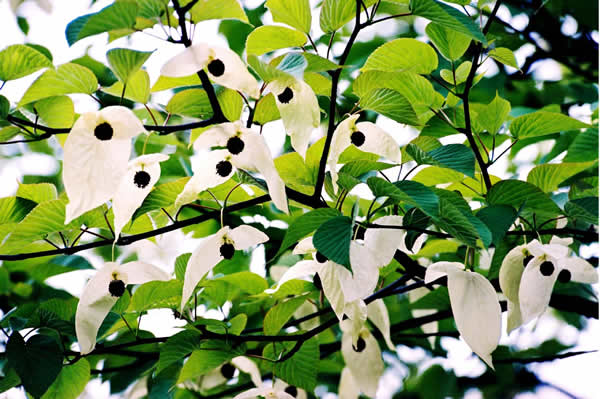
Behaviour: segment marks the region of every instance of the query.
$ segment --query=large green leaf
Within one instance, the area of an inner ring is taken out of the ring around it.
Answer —
[[[368,58],[362,70],[375,70],[391,72],[399,72],[408,71],[419,74],[428,74],[437,69],[438,63],[437,55],[434,49],[429,45],[415,39],[407,38],[399,38],[386,43],[377,48]]]
[[[519,69],[514,53],[510,49],[501,47],[498,47],[493,49],[489,52],[489,56],[501,63],[517,69]]]
[[[348,267],[350,266],[349,254],[350,248],[350,244],[352,237],[352,220],[346,216],[337,216],[323,223],[316,231],[313,237],[313,243],[315,247],[319,252],[330,260],[341,265]]]
[[[474,177],[475,163],[475,158],[473,152],[467,146],[460,144],[451,144],[437,148],[428,152],[423,151],[416,144],[409,144],[406,149],[407,153],[419,164],[426,164],[444,167],[458,171],[470,177]]]
[[[113,3],[96,13],[84,15],[77,18],[69,23],[65,32],[67,41],[70,46],[76,42],[86,37],[114,30],[127,29],[132,29],[136,22],[136,17],[138,9],[137,2],[132,0],[122,0]]]
[[[303,343],[299,350],[290,358],[284,362],[272,363],[267,363],[268,367],[273,367],[274,374],[291,385],[302,388],[308,392],[313,392],[317,383],[317,377],[319,370],[319,343],[318,338],[314,337]],[[287,342],[280,345],[265,345],[262,355],[266,358],[275,360],[285,355],[284,352],[290,351],[296,342]]]
[[[70,97],[64,95],[62,96],[58,96],[45,98],[36,102],[34,108],[37,112],[39,118],[43,121],[45,125],[54,128],[60,128],[71,127],[73,123],[75,115],[73,102]]]
[[[325,222],[340,215],[339,210],[328,208],[323,208],[319,209],[316,209],[301,215],[291,222],[287,230],[277,255],[281,254],[284,251],[290,246],[314,231]]]
[[[519,139],[528,138],[547,135],[563,131],[573,130],[590,127],[589,125],[578,120],[559,113],[544,111],[538,111],[532,113],[520,116],[513,120],[509,127],[512,136]]]
[[[265,335],[276,335],[292,316],[297,309],[307,300],[306,296],[300,296],[294,298],[288,299],[278,304],[270,309],[265,316],[263,323],[263,330]]]
[[[175,334],[167,339],[167,340],[160,348],[159,360],[157,366],[157,372],[159,373],[166,368],[174,363],[179,362],[194,350],[199,347],[202,336],[199,330],[185,330]]]
[[[360,99],[360,105],[363,109],[367,109],[375,111],[397,122],[415,126],[420,124],[414,109],[406,97],[399,92],[390,89],[382,88],[372,90]]]
[[[7,81],[17,79],[28,75],[40,69],[47,67],[52,67],[52,61],[42,53],[30,46],[20,44],[16,44],[6,48],[0,52],[0,81]]]
[[[583,198],[573,199],[565,204],[565,212],[570,218],[584,221],[593,224],[598,224],[598,197],[585,197]]]
[[[310,33],[312,17],[309,0],[267,0],[266,6],[271,12],[274,21],[284,23],[297,29],[305,33]]]
[[[500,242],[518,215],[516,211],[512,206],[504,205],[493,205],[480,209],[477,213],[477,217],[484,222],[492,234],[492,241],[496,246]]]
[[[53,276],[78,270],[93,269],[93,266],[84,258],[78,255],[61,255],[53,258],[49,261],[37,265],[30,270],[30,275],[33,280],[43,281],[48,278]]]
[[[470,37],[457,31],[434,22],[431,23],[426,26],[426,33],[436,47],[445,58],[451,61],[455,61],[461,58],[469,46],[471,41]]]
[[[77,64],[71,63],[60,65],[56,70],[52,69],[48,70],[35,80],[32,85],[28,88],[20,102],[19,106],[38,100],[50,97],[76,93],[91,94],[97,90],[98,86],[98,82],[95,75],[87,68]]]
[[[180,280],[172,280],[168,281],[152,281],[144,284],[137,288],[132,296],[128,311],[135,312],[142,312],[150,309],[163,308],[173,308],[178,307],[181,301],[181,295],[183,284]]]
[[[199,349],[195,349],[187,360],[182,369],[178,379],[177,383],[181,383],[190,379],[198,377],[214,369],[235,357],[243,354],[240,347],[234,348],[228,347],[228,345],[224,345],[223,341],[206,341],[201,344]]]
[[[590,162],[574,163],[546,164],[536,166],[530,171],[527,177],[528,182],[538,187],[545,192],[551,192],[557,190],[560,184],[569,178],[589,168],[597,162],[591,160]]]
[[[337,30],[354,18],[356,13],[356,2],[353,0],[324,0],[321,6],[320,21],[320,28],[326,33],[332,32]]]
[[[470,17],[456,9],[440,2],[433,0],[410,0],[410,9],[414,15],[420,16],[447,28],[466,35],[480,42],[486,43],[486,40],[481,30],[473,21]]]
[[[437,195],[428,187],[420,183],[408,180],[391,183],[382,178],[376,177],[371,177],[367,179],[367,184],[375,197],[388,197],[390,202],[394,204],[396,203],[405,202],[409,205],[414,206],[420,209],[426,214],[434,217],[439,214],[439,205]]]
[[[197,88],[194,88],[181,91],[172,96],[165,109],[170,113],[181,115],[194,117],[202,119],[208,119],[213,113],[208,96],[205,90]]]
[[[248,23],[248,18],[238,0],[203,0],[198,2],[191,10],[191,16],[193,21],[196,22],[214,19],[236,19],[246,23]]]
[[[104,90],[106,92],[118,97],[124,96],[123,97],[138,103],[145,104],[149,101],[150,95],[150,81],[148,73],[144,70],[138,70],[130,76],[126,85],[119,81],[114,84],[110,87]],[[125,86],[125,90],[123,91],[124,86]]]
[[[481,220],[474,216],[468,204],[461,196],[454,192],[440,189],[434,189],[439,198],[439,217],[434,218],[436,225],[451,234],[464,243],[472,247],[476,247],[476,241],[479,237],[486,249],[492,241],[492,234],[487,227]]]
[[[527,182],[516,180],[504,180],[494,184],[488,193],[487,197],[489,205],[510,205],[517,209],[523,207],[523,210],[534,212],[540,216],[544,216],[553,217],[560,213],[558,206],[550,199],[550,197],[537,187]]]
[[[14,331],[11,335],[6,345],[6,355],[9,365],[14,368],[19,376],[26,391],[36,397],[42,396],[47,390],[50,385],[54,382],[61,370],[63,357],[61,349],[56,341],[52,338],[48,336],[40,334],[32,336],[26,343],[18,331]]]
[[[140,69],[145,62],[152,54],[152,52],[146,52],[133,50],[125,48],[115,48],[108,51],[106,55],[109,64],[115,74],[121,82],[127,84],[131,76]]]
[[[598,137],[599,137],[597,128],[592,128],[578,134],[575,139],[568,148],[568,152],[563,161],[566,162],[583,162],[598,159],[598,150],[599,142]]]
[[[252,31],[248,37],[246,43],[246,50],[249,55],[259,55],[282,48],[299,47],[305,44],[307,39],[305,34],[297,30],[280,26],[261,26]]]
[[[36,202],[29,199],[17,197],[7,197],[3,198],[0,198],[0,224],[20,222],[36,205]]]
[[[87,360],[82,358],[77,361],[76,363],[64,366],[54,382],[48,389],[41,399],[77,399],[84,389],[90,377],[90,366]]]
[[[134,220],[145,213],[155,210],[168,207],[174,204],[177,197],[182,191],[189,178],[190,177],[184,177],[170,182],[155,186],[154,188],[146,198],[142,204],[136,211],[132,219]]]
[[[474,118],[477,124],[479,124],[482,128],[484,130],[491,134],[496,134],[509,115],[511,108],[510,103],[502,98],[496,93],[495,98],[488,104],[473,108]]]

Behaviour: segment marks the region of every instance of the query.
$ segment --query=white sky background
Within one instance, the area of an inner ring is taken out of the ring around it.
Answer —
[[[89,1],[53,0],[54,10],[50,15],[43,12],[31,1],[25,3],[18,14],[27,16],[31,31],[27,37],[22,34],[8,5],[8,0],[0,0],[0,50],[12,44],[28,42],[44,45],[52,51],[55,66],[83,55],[88,47],[91,56],[103,62],[108,48],[125,47],[146,51],[156,50],[145,65],[153,83],[158,77],[160,68],[164,62],[182,50],[181,45],[166,42],[138,32],[131,39],[121,38],[107,45],[106,34],[84,39],[69,47],[65,39],[64,30],[70,21],[86,13],[98,11],[113,1],[100,0],[89,10]],[[597,377],[600,354],[590,354],[531,366],[542,380],[563,388],[581,398],[596,398],[600,389]],[[10,148],[2,147],[0,151],[0,197],[15,195],[18,180],[25,174],[55,173],[58,164],[52,157],[41,154],[29,154],[14,160],[1,159],[1,155],[10,153]],[[547,314],[537,322],[520,329],[509,337],[503,336],[502,343],[516,345],[522,349],[535,346],[546,338],[557,337],[564,343],[573,343],[577,332],[574,328],[560,323]],[[483,371],[483,363],[473,356],[466,343],[445,337],[443,344],[449,351],[449,359],[436,359],[424,362],[423,369],[435,363],[454,367],[458,375],[477,375]],[[399,359],[385,359],[398,366],[387,371],[382,381],[377,398],[388,399],[399,386],[406,371],[400,359],[415,360],[425,358],[424,351],[399,347]],[[176,324],[168,311],[154,311],[155,315],[145,316],[142,321],[143,328],[152,330],[157,336],[165,336],[177,330],[163,326]],[[71,273],[58,279],[50,279],[49,283],[79,296],[83,286],[90,273],[85,271]],[[206,21],[197,25],[194,42],[203,41],[227,47],[227,41],[217,34],[218,21]],[[26,89],[43,71],[6,84],[1,93],[14,103],[18,102]],[[381,116],[377,123],[393,135],[401,146],[416,136],[416,132]],[[586,350],[597,349],[600,335],[600,323],[594,319],[580,336],[579,345],[573,350]],[[548,151],[548,146],[531,146],[517,156],[519,179],[525,179],[539,151]],[[536,78],[546,80],[561,80],[560,68],[553,60],[537,62],[533,68]],[[269,139],[269,145],[274,155],[279,152],[284,140],[282,122],[268,123],[263,132]],[[162,238],[164,244],[180,243],[175,253],[190,252],[197,243],[184,239],[180,233],[173,232]],[[378,32],[398,30],[402,23],[389,21],[363,31],[357,40],[368,40]],[[97,380],[89,384],[84,398],[105,398],[109,396],[108,384],[100,384]],[[97,109],[97,104],[87,96],[74,95],[75,111],[81,113]],[[551,388],[541,388],[536,393],[520,395],[520,399],[539,398],[565,398],[566,396]],[[163,263],[166,268],[170,258],[174,259],[173,253],[155,253],[156,248],[143,248],[146,255],[153,254],[155,263]],[[517,25],[527,25],[527,15],[512,16],[505,7],[501,7],[500,17]],[[493,165],[491,173],[506,178],[507,157]],[[572,116],[589,120],[589,107],[571,109]],[[517,60],[521,65],[532,49],[525,46],[516,52]],[[568,17],[563,27],[564,32],[576,31],[576,22]],[[13,389],[0,398],[26,398],[22,392]],[[497,73],[497,66],[491,62],[483,65],[489,75]],[[586,257],[598,252],[598,245],[586,249]],[[446,142],[464,142],[463,137],[451,136]],[[244,1],[251,8],[261,4],[259,0]],[[318,31],[318,16],[313,16],[313,31]],[[156,103],[166,103],[168,97],[154,97]],[[417,22],[417,29],[423,30],[426,24],[425,20]],[[88,256],[96,267],[100,266],[100,259]],[[469,399],[481,397],[477,392],[470,392]],[[324,134],[316,129],[313,140]],[[157,29],[151,33],[164,37],[162,31]],[[333,52],[338,55],[341,49],[334,47]]]

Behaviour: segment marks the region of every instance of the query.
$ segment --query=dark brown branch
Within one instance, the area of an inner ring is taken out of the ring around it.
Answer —
[[[518,364],[526,364],[542,362],[546,362],[555,360],[562,359],[585,354],[594,353],[598,350],[591,350],[589,351],[582,351],[568,352],[560,354],[551,355],[535,357],[527,358],[509,358],[494,360],[495,364],[507,363]]]

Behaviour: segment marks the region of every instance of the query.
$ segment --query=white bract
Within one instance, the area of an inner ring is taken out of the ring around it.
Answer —
[[[128,168],[117,189],[112,201],[114,217],[115,240],[117,240],[123,227],[128,223],[137,208],[141,205],[160,177],[161,170],[159,163],[168,160],[169,156],[162,154],[151,154],[141,156],[129,162]]]
[[[95,346],[97,333],[101,324],[119,298],[124,292],[127,284],[141,284],[155,280],[168,281],[170,277],[167,273],[153,265],[137,261],[120,265],[113,262],[106,262],[89,281],[83,291],[77,307],[75,319],[76,334],[80,347],[81,354],[91,353]]]
[[[276,207],[286,213],[288,212],[287,197],[285,191],[285,184],[277,172],[269,150],[263,136],[251,130],[241,126],[240,122],[218,124],[200,135],[193,144],[195,152],[207,151],[213,147],[225,147],[225,149],[214,150],[203,155],[201,159],[194,161],[192,166],[194,174],[177,198],[175,204],[176,208],[195,200],[200,192],[223,183],[229,179],[237,168],[252,171],[257,171],[264,176],[269,193]]]
[[[182,312],[188,300],[192,295],[196,286],[205,275],[215,266],[224,259],[232,259],[235,250],[245,250],[251,247],[268,241],[269,237],[259,230],[250,226],[244,225],[231,229],[227,226],[222,228],[214,234],[205,238],[194,251],[188,261],[185,274],[180,310]]]
[[[259,373],[257,377],[252,376],[252,381],[258,388],[252,388],[235,396],[234,399],[247,399],[261,397],[268,399],[306,399],[307,397],[306,392],[301,389],[296,389],[298,395],[293,396],[287,392],[289,385],[281,380],[276,380],[272,386],[263,383]]]
[[[292,78],[283,78],[270,82],[266,89],[273,93],[276,100],[276,104],[285,127],[287,133],[291,138],[291,146],[304,158],[307,150],[312,131],[319,126],[320,120],[320,110],[317,98],[311,87],[303,81]]]
[[[329,166],[335,191],[337,191],[337,181],[338,177],[337,168],[338,159],[345,149],[352,145],[361,150],[367,152],[374,153],[397,163],[401,162],[401,153],[398,145],[394,139],[387,133],[373,123],[369,122],[356,122],[360,115],[356,114],[349,117],[340,123],[335,130],[327,162]]]
[[[206,391],[223,384],[230,380],[223,373],[223,367],[229,364],[242,372],[249,374],[253,383],[257,386],[262,386],[262,380],[260,372],[258,368],[254,362],[248,358],[243,356],[239,356],[232,359],[229,363],[225,363],[211,371],[201,376],[200,391]]]
[[[208,75],[215,83],[246,94],[254,98],[259,98],[259,86],[257,81],[248,70],[246,65],[236,53],[230,49],[213,46],[204,43],[200,43],[187,48],[181,53],[175,56],[164,65],[161,70],[161,75],[171,77],[182,77],[194,74],[201,70],[205,70]]]
[[[65,225],[82,214],[103,204],[111,198],[126,172],[131,149],[131,138],[145,130],[139,119],[127,108],[120,106],[110,106],[99,111],[84,113],[76,121],[67,137],[64,147],[63,174],[63,181],[69,201],[66,207]]]
[[[453,262],[436,262],[427,267],[425,278],[425,283],[431,283],[439,278],[448,275],[448,289],[452,311],[458,331],[469,346],[487,365],[494,369],[491,354],[496,348],[499,342],[501,334],[501,308],[495,291],[491,283],[483,276],[475,272],[465,271],[463,263]]]
[[[354,332],[351,320],[345,320],[341,322],[342,336],[342,345],[341,350],[346,366],[353,379],[353,383],[340,390],[348,393],[350,398],[354,396],[353,388],[357,388],[368,397],[375,397],[377,392],[377,388],[385,367],[383,361],[380,348],[376,340],[367,328],[362,328],[359,333],[357,340],[353,338]],[[340,385],[347,385],[346,378],[340,381]]]
[[[598,282],[598,274],[594,267],[583,259],[571,255],[568,245],[572,243],[572,239],[561,239],[553,236],[549,244],[543,244],[536,240],[531,241],[527,246],[520,246],[510,251],[503,261],[500,272],[500,282],[502,290],[509,300],[509,331],[538,317],[545,312],[549,304],[553,288],[557,280],[563,283],[571,281],[592,284]]]

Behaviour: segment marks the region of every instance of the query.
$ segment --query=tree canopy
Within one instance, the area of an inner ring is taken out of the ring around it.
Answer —
[[[343,399],[363,397],[428,398],[462,397],[474,388],[485,398],[507,397],[553,385],[529,365],[585,355],[591,351],[546,330],[534,344],[519,342],[519,335],[546,328],[545,320],[583,332],[598,315],[597,283],[598,169],[598,4],[565,1],[417,0],[115,0],[90,4],[90,10],[64,26],[64,41],[70,46],[90,45],[79,57],[57,64],[53,43],[33,43],[27,38],[30,26],[42,22],[28,16],[24,0],[9,2],[24,39],[0,50],[0,166],[28,162],[35,153],[51,159],[56,169],[22,173],[16,191],[0,200],[0,339],[3,343],[0,392],[26,392],[30,397],[76,399],[93,379],[109,383],[111,393],[131,398],[310,398],[332,393]],[[446,359],[457,345],[472,353],[469,373]],[[134,44],[141,34],[158,49],[151,52]],[[209,22],[218,27],[219,40],[206,40]],[[52,2],[35,0],[42,11],[52,12]],[[406,355],[406,347],[419,351],[418,359]],[[5,91],[10,87],[22,87],[17,97]],[[557,384],[561,393],[574,387]]]

